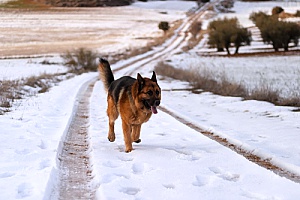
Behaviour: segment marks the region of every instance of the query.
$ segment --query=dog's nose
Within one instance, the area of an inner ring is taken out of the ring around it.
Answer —
[[[156,100],[155,102],[155,106],[159,106],[160,104],[160,100]]]

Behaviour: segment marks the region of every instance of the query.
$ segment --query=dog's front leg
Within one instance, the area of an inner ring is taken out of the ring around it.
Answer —
[[[125,144],[125,149],[126,147],[125,152],[127,153],[131,152],[133,150],[132,145],[131,133],[132,129],[131,125],[126,123],[126,121],[122,120],[122,126],[124,138]]]
[[[134,125],[132,126],[132,130],[131,137],[133,142],[140,143],[141,141],[140,137],[141,125]]]

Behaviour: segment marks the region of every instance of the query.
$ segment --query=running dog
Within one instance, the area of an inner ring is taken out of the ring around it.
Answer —
[[[129,152],[133,151],[132,142],[140,143],[141,141],[140,137],[141,125],[149,120],[152,114],[157,114],[157,108],[160,104],[161,98],[161,90],[157,82],[156,75],[154,71],[151,78],[142,77],[138,72],[136,79],[129,76],[124,76],[116,80],[114,78],[109,62],[101,57],[98,69],[100,74],[100,78],[102,81],[107,92],[107,103],[108,101],[107,113],[109,120],[109,125],[108,140],[113,143],[115,140],[114,123],[120,114],[122,121],[122,126],[125,144],[125,152]]]

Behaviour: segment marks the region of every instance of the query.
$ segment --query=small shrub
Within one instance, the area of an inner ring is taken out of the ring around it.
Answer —
[[[273,8],[272,11],[272,15],[276,15],[279,14],[285,10],[281,7],[279,6],[277,6]]]
[[[94,52],[93,51],[82,48],[81,48],[72,53],[68,52],[65,54],[60,56],[64,59],[64,64],[71,70],[69,71],[79,74],[84,72],[93,71],[97,71],[97,64],[96,60],[97,58],[97,54]]]
[[[165,34],[166,34],[166,33],[169,29],[170,28],[169,23],[165,21],[161,21],[158,26],[159,29],[163,30]]]
[[[297,10],[294,16],[296,17],[300,17],[300,10]]]
[[[10,108],[15,100],[20,98],[20,96],[18,92],[15,92],[19,89],[20,89],[19,81],[15,80],[5,80],[1,81],[0,79],[0,113],[1,115],[9,111]]]
[[[231,8],[234,6],[234,0],[222,0],[218,2],[215,6],[216,9],[218,9],[218,11],[227,13],[230,12],[231,12],[230,9]]]

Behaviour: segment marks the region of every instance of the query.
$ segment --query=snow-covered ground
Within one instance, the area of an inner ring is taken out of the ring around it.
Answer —
[[[94,184],[98,186],[97,195],[100,199],[297,199],[300,195],[300,184],[291,181],[248,161],[247,159],[211,140],[177,121],[172,117],[160,111],[149,120],[142,128],[141,138],[143,142],[134,145],[135,150],[128,154],[124,153],[124,145],[122,136],[120,120],[116,123],[117,140],[114,144],[107,141],[106,95],[103,90],[102,82],[98,81],[95,86],[91,99],[90,115],[91,153],[95,178]],[[0,199],[48,199],[52,184],[56,181],[54,175],[57,169],[57,158],[58,144],[69,122],[80,86],[87,81],[95,77],[98,73],[87,73],[62,82],[56,86],[52,87],[49,92],[17,101],[14,106],[12,111],[0,116]],[[162,97],[162,106],[166,107],[191,122],[203,128],[214,132],[247,149],[272,160],[277,164],[288,169],[296,174],[300,174],[299,164],[300,148],[298,144],[300,128],[300,113],[290,111],[294,108],[278,107],[265,102],[251,101],[243,101],[239,98],[223,97],[208,93],[194,94],[187,91],[166,91],[172,89],[189,87],[186,83],[164,80],[159,76],[159,82],[163,90]],[[60,65],[40,66],[41,58],[24,59],[1,60],[0,64],[1,79],[13,79],[23,73],[22,77],[32,75],[22,68],[40,68],[31,72],[35,75],[45,71],[51,73],[65,70]],[[138,71],[144,76],[149,76],[155,64],[150,64]],[[116,73],[116,77],[131,73],[133,69],[125,69]],[[241,60],[234,60],[240,66],[249,61]],[[256,60],[257,67],[261,66],[260,59]],[[207,58],[207,62],[214,62],[213,58]],[[286,63],[290,63],[290,59],[286,58]],[[190,59],[185,53],[185,60]],[[112,67],[118,68],[118,63]]]
[[[96,106],[92,106],[90,112],[91,116],[90,129],[93,161],[97,185],[99,185],[98,194],[99,199],[200,199],[240,199],[293,199],[298,197],[300,185],[292,182],[254,164],[237,154],[184,125],[179,123],[173,118],[162,112],[152,116],[149,122],[142,126],[142,131],[141,135],[142,143],[134,145],[135,150],[129,154],[125,154],[120,119],[116,124],[117,141],[113,144],[107,141],[108,120],[105,112],[106,108],[106,99],[102,97],[104,92],[102,82],[97,82],[91,100],[91,105],[99,104]],[[300,169],[297,157],[300,152],[298,145],[300,127],[298,123],[300,114],[291,112],[289,108],[275,107],[268,103],[252,101],[242,101],[238,98],[222,97],[206,93],[199,95],[192,94],[188,92],[168,92],[164,91],[162,105],[169,108],[179,115],[194,123],[203,127],[208,130],[212,130],[243,147],[247,147],[249,151],[257,151],[262,155],[275,160],[284,167],[289,167],[299,175]],[[180,88],[185,87],[181,83],[160,81],[162,89]],[[143,70],[145,76],[150,76],[151,66]],[[123,72],[117,73],[117,77],[122,76]],[[282,134],[287,131],[288,136]]]
[[[56,56],[57,57],[44,57],[32,59],[28,58],[20,59],[8,59],[0,60],[0,80],[13,80],[20,79],[32,76],[38,76],[45,73],[50,74],[60,73],[65,72],[69,69],[62,65],[62,60],[61,58]],[[51,64],[43,64],[43,62],[47,62]]]
[[[168,63],[177,68],[188,69],[198,71],[203,74],[207,73],[217,80],[219,80],[223,77],[227,77],[231,81],[242,85],[251,90],[264,87],[279,91],[279,94],[283,97],[287,97],[300,96],[300,55],[284,56],[264,56],[242,57],[203,57],[191,52],[189,53],[185,53],[172,56]]]
[[[258,2],[244,1],[246,2],[239,1],[235,1],[234,6],[231,10],[234,12],[230,13],[220,13],[216,16],[213,18],[203,23],[203,27],[205,30],[209,22],[215,19],[220,18],[225,18],[223,17],[232,18],[237,17],[239,21],[243,26],[243,27],[247,27],[254,26],[253,22],[249,19],[250,14],[253,12],[260,12],[260,11],[268,13],[266,14],[271,14],[272,8],[276,6],[278,6],[282,7],[285,11],[285,12],[294,14],[298,10],[299,10],[300,5],[300,1],[296,0],[297,1],[270,1]]]
[[[275,91],[278,91],[281,97],[300,97],[300,56],[299,52],[293,53],[296,55],[288,56],[264,56],[258,55],[250,57],[226,57],[212,56],[217,54],[226,55],[226,52],[216,52],[215,48],[209,49],[206,43],[208,35],[205,35],[204,39],[193,49],[187,53],[172,56],[169,60],[171,65],[178,68],[186,68],[195,70],[201,73],[208,73],[215,76],[214,78],[218,80],[222,77],[226,77],[232,81],[240,84],[251,90],[262,87],[269,88]],[[272,7],[281,6],[286,12],[293,13],[300,9],[300,2],[295,1],[291,2],[280,2],[276,1],[260,2],[243,2],[237,1],[232,9],[234,13],[221,13],[208,20],[203,21],[203,28],[206,28],[207,24],[214,19],[227,17],[228,18],[237,17],[243,27],[255,26],[249,19],[249,15],[253,12],[263,11],[271,14]],[[263,44],[258,28],[251,28],[253,41],[252,41],[250,46],[241,47],[239,51],[240,53],[267,52],[274,52],[272,45]],[[201,56],[201,55],[209,53],[210,57]],[[299,49],[299,46],[290,49]],[[296,19],[300,22],[300,17]],[[234,48],[230,50],[233,52]]]
[[[92,49],[97,51],[102,55],[111,53],[116,54],[116,52],[124,52],[124,48],[128,50],[144,46],[154,38],[163,35],[162,31],[158,29],[158,25],[161,20],[172,22],[184,18],[186,15],[184,10],[196,4],[191,2],[184,3],[178,2],[177,10],[172,9],[167,12],[162,12],[167,9],[166,4],[164,10],[146,9],[140,8],[142,3],[133,4],[132,6],[122,7],[92,8],[64,8],[63,13],[61,8],[54,8],[47,10],[30,12],[26,12],[5,10],[0,10],[0,58],[13,57],[24,57],[36,55],[55,54],[60,54],[80,48]],[[171,1],[168,5],[173,5]],[[145,6],[150,4],[143,4]]]

